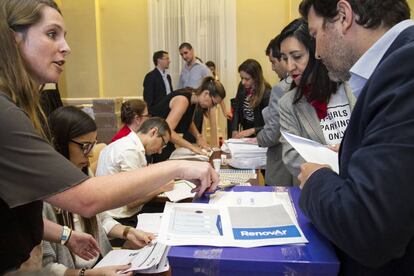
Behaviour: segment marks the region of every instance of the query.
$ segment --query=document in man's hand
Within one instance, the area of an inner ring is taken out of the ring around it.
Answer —
[[[291,144],[294,149],[308,162],[316,163],[321,164],[327,164],[331,167],[333,171],[339,173],[338,154],[330,149],[325,145],[323,145],[315,141],[308,139],[295,135],[282,131],[281,133],[288,143]]]

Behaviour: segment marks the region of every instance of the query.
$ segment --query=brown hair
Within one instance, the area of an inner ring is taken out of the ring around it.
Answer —
[[[254,81],[256,86],[255,92],[251,98],[250,100],[250,104],[253,109],[258,106],[261,102],[264,95],[265,91],[271,89],[271,87],[269,83],[264,79],[262,68],[260,64],[256,60],[252,59],[248,59],[245,61],[239,66],[238,70],[239,74],[242,71],[250,75]]]
[[[367,0],[363,1],[357,0],[346,0],[351,6],[353,11],[357,16],[356,23],[366,28],[370,28],[375,29],[383,24],[387,27],[391,27],[404,20],[410,18],[410,9],[406,0]],[[300,3],[299,10],[302,17],[307,18],[310,8],[313,7],[316,14],[324,18],[324,22],[328,21],[328,22],[332,21],[334,17],[336,17],[338,13],[337,6],[338,0],[333,0],[329,1],[323,0],[304,0]]]
[[[140,118],[142,116],[147,105],[143,100],[137,99],[132,99],[134,100],[129,100],[122,103],[121,110],[121,120],[123,124],[130,125],[135,117],[137,114]]]
[[[24,33],[34,24],[40,21],[42,16],[41,11],[43,7],[47,6],[56,10],[61,13],[55,2],[51,0],[32,0],[28,1],[14,0],[1,0],[0,5],[0,90],[10,96],[15,104],[26,112],[33,124],[35,128],[41,136],[46,137],[45,132],[43,128],[46,123],[45,117],[39,103],[39,88],[28,72],[18,46],[15,40],[14,32],[19,32]]]

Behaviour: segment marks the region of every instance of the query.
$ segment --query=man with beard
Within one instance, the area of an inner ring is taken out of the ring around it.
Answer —
[[[349,125],[341,144],[339,156],[340,166],[339,175],[323,165],[308,163],[302,164],[300,178],[302,191],[300,202],[301,208],[320,232],[326,236],[337,247],[341,265],[341,275],[414,275],[414,203],[412,196],[414,192],[412,164],[414,160],[414,62],[414,22],[410,19],[410,10],[406,0],[303,0],[300,5],[300,13],[308,20],[310,34],[316,39],[316,57],[321,59],[327,67],[333,80],[346,80],[350,76],[350,85],[358,99],[352,114]]]

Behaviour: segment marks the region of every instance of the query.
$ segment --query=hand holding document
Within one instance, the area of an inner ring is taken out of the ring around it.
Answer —
[[[326,146],[312,140],[308,139],[295,135],[282,131],[280,132],[283,136],[302,157],[308,162],[320,164],[326,164],[330,166],[335,173],[339,173],[338,153],[330,149]]]

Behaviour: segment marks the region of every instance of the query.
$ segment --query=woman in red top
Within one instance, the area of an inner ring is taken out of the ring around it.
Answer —
[[[131,131],[137,132],[141,125],[148,117],[148,111],[146,103],[143,100],[136,99],[132,100],[129,100],[123,103],[121,107],[121,120],[124,125],[114,136],[111,141],[111,143],[123,137],[128,135]]]

